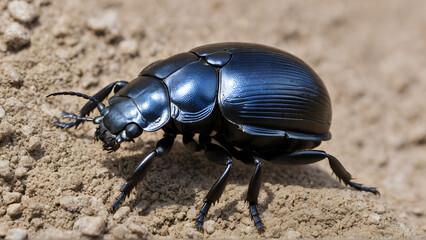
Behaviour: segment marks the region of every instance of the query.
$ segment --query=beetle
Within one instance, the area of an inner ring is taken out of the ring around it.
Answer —
[[[204,151],[208,160],[227,167],[222,175],[214,184],[205,198],[196,222],[196,227],[200,229],[211,205],[218,201],[226,185],[234,159],[253,165],[255,169],[250,181],[246,199],[251,217],[260,231],[264,227],[257,209],[262,171],[262,160],[284,165],[297,165],[310,164],[327,158],[331,168],[339,180],[355,189],[379,194],[378,190],[352,181],[351,175],[335,157],[321,150],[311,150],[331,138],[330,129],[332,112],[330,98],[324,83],[311,67],[297,57],[279,49],[258,44],[230,42],[205,45],[151,64],[142,70],[136,78],[129,82],[123,81],[113,82],[92,96],[76,92],[59,92],[48,95],[75,95],[89,100],[81,110],[79,115],[64,112],[62,117],[75,120],[70,122],[54,122],[56,126],[63,128],[77,126],[84,121],[90,121],[99,125],[95,132],[95,139],[103,141],[103,150],[116,151],[123,141],[131,141],[146,131],[150,132],[161,129],[165,132],[163,138],[157,142],[156,148],[143,159],[120,190],[120,194],[110,209],[114,213],[136,185],[144,176],[155,158],[164,156],[171,150],[176,134],[183,134],[183,144],[191,151]],[[101,115],[94,118],[85,117],[97,107]],[[105,106],[102,102],[113,90],[115,95],[108,99],[109,106]],[[198,133],[198,142],[194,137]]]

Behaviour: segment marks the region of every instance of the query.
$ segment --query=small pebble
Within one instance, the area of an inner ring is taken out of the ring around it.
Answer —
[[[382,204],[378,204],[373,207],[373,211],[380,214],[384,213],[386,211],[386,207]]]
[[[32,218],[30,223],[32,227],[36,228],[37,229],[42,228],[44,225],[44,221],[40,218]]]
[[[127,206],[122,206],[124,207],[119,208],[115,214],[113,216],[114,219],[118,221],[120,221],[129,214],[130,210],[131,209]]]
[[[21,86],[23,83],[23,79],[21,75],[17,69],[10,64],[6,64],[2,67],[1,71],[6,81],[13,86]]]
[[[142,237],[142,238],[146,238],[148,235],[148,228],[143,224],[130,223],[128,224],[127,225],[128,229],[134,233],[135,233]]]
[[[64,189],[75,190],[82,184],[82,179],[80,175],[76,174],[71,174],[66,178],[62,179],[61,184],[61,185]]]
[[[34,162],[33,158],[30,157],[26,155],[24,156],[22,156],[19,160],[19,164],[24,167],[31,167],[34,163]]]
[[[5,106],[9,107],[10,108],[16,109],[17,110],[25,106],[24,105],[24,104],[16,98],[14,97],[10,97],[8,98],[7,98],[5,102]]]
[[[18,228],[13,228],[8,230],[5,240],[25,240],[27,237],[27,231],[26,229]]]
[[[84,235],[92,237],[97,237],[101,235],[105,227],[105,223],[104,219],[100,217],[90,216],[86,216],[81,218],[74,223],[74,230],[78,230],[79,231]]]
[[[19,167],[15,169],[15,177],[17,178],[21,178],[27,176],[28,171],[27,170],[27,169],[23,167]]]
[[[9,123],[6,121],[0,121],[0,139],[15,132],[16,130],[15,125],[13,125]],[[1,166],[1,161],[0,163],[0,178],[1,176],[2,169]]]
[[[79,205],[81,204],[78,198],[77,197],[69,196],[64,196],[59,199],[59,203],[61,207],[68,211],[72,212],[76,212],[76,211],[80,210],[81,206]]]
[[[412,208],[410,212],[419,217],[423,216],[424,214],[425,216],[425,210],[423,208],[419,207],[416,207]]]
[[[5,117],[6,112],[5,111],[0,105],[0,119]]]
[[[57,21],[55,25],[52,29],[52,32],[55,37],[63,37],[69,35],[71,32],[71,30],[69,26],[71,22],[70,18],[67,16],[61,16]]]
[[[212,220],[208,220],[204,223],[203,227],[205,231],[209,234],[211,234],[215,231],[214,224],[215,226],[215,222]]]
[[[0,162],[0,177],[5,178],[3,179],[7,179],[11,177],[11,173],[9,165],[9,161],[5,160],[1,161]]]
[[[4,41],[8,49],[14,50],[18,50],[30,43],[30,37],[29,33],[24,27],[19,24],[15,22],[12,22],[6,29],[3,36]]]
[[[8,10],[11,15],[14,19],[23,23],[29,23],[33,21],[38,15],[34,7],[30,4],[25,1],[22,1],[19,0],[15,1],[10,1],[8,5]]]
[[[130,230],[125,226],[121,224],[120,224],[111,231],[112,236],[116,239],[138,239],[138,236],[134,234],[132,234]]]
[[[35,131],[34,128],[30,127],[32,126],[25,125],[23,126],[22,127],[20,131],[24,136],[29,137],[32,135],[33,135],[34,131]]]
[[[32,217],[33,218],[42,216],[43,212],[43,207],[41,203],[37,201],[30,201],[28,207],[28,215]],[[25,195],[23,198],[24,199]]]
[[[369,216],[368,221],[369,223],[374,224],[379,224],[381,218],[380,215],[373,213]]]
[[[21,200],[22,194],[17,192],[5,192],[3,195],[3,203],[7,205],[14,203],[19,203]]]
[[[186,216],[184,212],[179,212],[178,214],[177,212],[176,218],[179,220],[184,220],[185,216]]]
[[[7,209],[7,214],[12,217],[17,217],[22,214],[22,205],[19,203],[15,203],[10,205],[9,205]]]
[[[26,142],[26,148],[29,153],[34,152],[38,150],[42,147],[42,142],[39,137],[35,136],[31,136],[28,142]]]
[[[297,239],[302,237],[301,233],[297,231],[295,231],[289,230],[291,231],[287,231],[285,234],[285,237],[283,238],[288,239]]]
[[[115,26],[116,25],[118,16],[116,11],[108,11],[103,14],[97,17],[91,18],[88,21],[88,27],[96,33],[99,34],[103,34],[107,32],[111,32]]]
[[[44,239],[49,240],[66,240],[81,239],[81,233],[80,233],[76,231],[59,229],[60,228],[55,228],[51,227],[51,228],[46,229],[44,233]]]
[[[138,49],[138,45],[136,41],[132,40],[126,40],[120,42],[119,47],[120,51],[124,54],[122,55],[127,55],[133,57],[137,56],[139,53]]]
[[[4,238],[6,236],[8,228],[6,228],[8,227],[4,225],[0,225],[0,238]]]

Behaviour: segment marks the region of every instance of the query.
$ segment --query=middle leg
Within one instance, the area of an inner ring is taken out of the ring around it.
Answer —
[[[207,215],[211,205],[218,201],[223,192],[224,188],[226,187],[227,181],[232,165],[232,159],[229,153],[225,149],[218,145],[211,143],[211,137],[206,135],[200,135],[199,144],[204,149],[206,157],[211,161],[218,164],[227,166],[225,171],[212,187],[211,189],[203,201],[205,201],[200,211],[200,214],[196,221],[196,227],[201,230],[204,220],[205,216]]]
[[[226,148],[229,153],[235,158],[244,162],[246,164],[253,165],[257,166],[251,178],[247,194],[246,200],[249,204],[249,210],[252,218],[259,231],[262,231],[264,226],[259,215],[257,208],[259,191],[260,191],[262,170],[261,160],[254,152],[242,150],[238,150],[234,147],[222,139],[220,135],[217,135],[213,138],[218,141],[222,146]]]

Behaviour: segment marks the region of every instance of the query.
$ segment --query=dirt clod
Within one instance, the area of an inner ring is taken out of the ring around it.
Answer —
[[[33,21],[38,15],[36,10],[35,10],[34,6],[29,3],[25,1],[19,0],[13,0],[15,1],[10,1],[8,4],[8,10],[14,19],[23,23],[29,23]]]
[[[20,23],[12,22],[6,29],[3,36],[3,39],[5,43],[8,48],[14,50],[18,50],[27,45],[30,43],[30,36],[29,31],[19,24]]]
[[[27,234],[28,234],[26,229],[18,228],[11,228],[13,229],[9,229],[6,236],[5,235],[5,240],[25,240],[27,238]]]
[[[7,214],[13,218],[18,217],[22,214],[23,207],[22,206],[20,203],[16,203],[14,204],[10,204],[7,209]]]
[[[82,234],[87,236],[94,237],[100,236],[103,231],[105,227],[105,221],[102,217],[98,217],[86,216],[77,220],[74,224],[74,230],[80,231]]]
[[[19,203],[21,199],[22,195],[21,193],[15,192],[7,192],[3,194],[3,203],[8,205],[14,203]]]

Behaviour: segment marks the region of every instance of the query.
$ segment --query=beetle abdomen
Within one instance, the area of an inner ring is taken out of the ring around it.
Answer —
[[[233,53],[231,60],[220,70],[219,91],[218,100],[222,113],[226,119],[239,126],[248,133],[259,135],[279,135],[289,134],[299,135],[314,134],[313,138],[317,140],[326,140],[330,138],[329,130],[331,122],[331,105],[328,93],[323,83],[316,73],[304,62],[288,53],[273,49],[275,51],[267,52],[263,51],[237,52]]]

